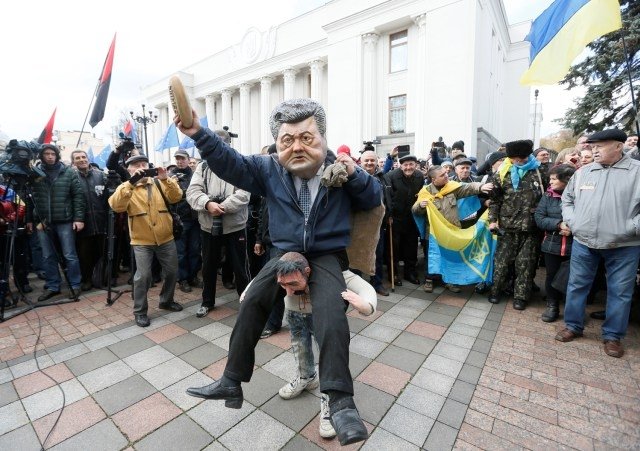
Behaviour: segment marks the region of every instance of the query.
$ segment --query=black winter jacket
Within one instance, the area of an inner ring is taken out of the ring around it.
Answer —
[[[83,191],[86,203],[86,207],[84,223],[84,229],[78,234],[82,236],[92,236],[106,233],[108,205],[107,202],[107,193],[105,188],[106,182],[106,174],[96,169],[90,169],[86,175],[79,171],[76,171]]]
[[[390,188],[391,196],[391,215],[394,221],[394,227],[396,223],[403,224],[407,222],[413,223],[412,207],[416,201],[418,192],[422,189],[424,182],[424,176],[417,168],[412,177],[405,177],[400,167],[386,174],[385,177]]]
[[[29,202],[27,221],[37,223],[44,221],[48,224],[57,223],[84,222],[86,203],[83,191],[75,170],[61,163],[62,167],[56,178],[52,182],[47,176],[33,182],[33,202]]]
[[[558,226],[562,220],[562,205],[561,198],[552,196],[548,191],[542,197],[536,209],[535,216],[535,220],[538,227],[545,232],[545,234],[541,248],[542,251],[548,253],[556,255],[567,256],[571,254],[572,236],[563,236],[559,234]]]
[[[186,193],[191,181],[193,173],[192,169],[188,166],[183,169],[174,168],[170,175],[178,177],[178,183],[183,192],[182,199],[172,207],[180,217],[182,221],[197,221],[197,212],[191,208],[186,199]]]

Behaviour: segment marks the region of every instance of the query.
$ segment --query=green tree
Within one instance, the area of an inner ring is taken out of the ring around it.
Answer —
[[[619,126],[628,131],[635,130],[635,119],[632,105],[628,74],[622,38],[624,33],[630,63],[630,67],[636,101],[640,93],[640,0],[620,0],[623,26],[620,30],[608,34],[590,43],[587,47],[590,51],[588,56],[578,64],[574,65],[561,83],[568,91],[581,85],[587,89],[583,98],[579,99],[574,107],[566,110],[564,118],[558,120],[564,127],[571,128],[576,135],[585,131],[589,132],[613,126]]]

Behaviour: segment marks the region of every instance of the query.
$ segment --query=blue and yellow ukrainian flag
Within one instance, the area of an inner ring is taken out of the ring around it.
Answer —
[[[554,84],[562,80],[568,72],[572,62],[583,50],[588,44],[599,37],[622,27],[620,7],[618,0],[556,0],[538,17],[534,20],[529,33],[525,39],[531,43],[530,56],[530,68],[521,76],[520,83],[524,85]]]
[[[474,226],[466,229],[461,229],[448,222],[432,202],[427,202],[427,216],[429,225],[428,274],[441,274],[445,283],[461,285],[473,284],[492,280],[493,270],[493,261],[497,243],[495,235],[491,234],[488,228],[488,212],[485,212]],[[422,237],[425,233],[425,224],[424,217],[414,216]]]

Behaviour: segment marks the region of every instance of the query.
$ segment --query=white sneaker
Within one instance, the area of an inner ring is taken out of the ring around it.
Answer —
[[[286,399],[291,399],[296,397],[301,394],[305,389],[310,391],[316,389],[319,385],[319,381],[317,373],[311,378],[302,378],[298,375],[295,379],[284,386],[279,390],[279,394],[281,398]]]
[[[321,399],[320,415],[319,428],[319,433],[321,437],[326,438],[332,438],[336,436],[336,433],[331,423],[330,418],[330,414],[329,399],[326,394],[322,394]]]

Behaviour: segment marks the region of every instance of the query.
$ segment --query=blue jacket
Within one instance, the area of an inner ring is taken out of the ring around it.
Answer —
[[[204,128],[196,133],[193,138],[200,153],[214,173],[224,180],[241,189],[266,197],[269,214],[269,229],[273,246],[285,252],[294,251],[314,255],[330,253],[343,250],[350,244],[350,214],[352,207],[364,210],[371,209],[381,204],[381,189],[379,184],[360,167],[341,188],[327,188],[321,185],[313,205],[306,226],[303,212],[298,202],[298,198],[292,176],[278,161],[277,156],[256,155],[244,156],[228,146],[211,130]],[[326,163],[331,163],[335,157],[329,151]]]

